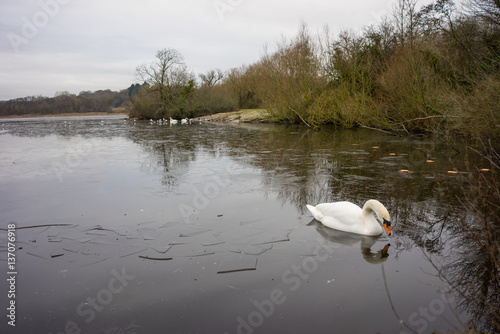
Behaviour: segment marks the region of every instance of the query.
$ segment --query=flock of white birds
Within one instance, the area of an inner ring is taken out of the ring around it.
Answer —
[[[150,119],[150,124],[152,125],[156,123],[156,124],[160,125],[164,125],[171,124],[169,125],[176,124],[179,122],[179,121],[170,117],[169,119],[164,118],[156,120]],[[190,124],[191,122],[191,120],[187,118],[185,118],[180,120],[180,124]]]

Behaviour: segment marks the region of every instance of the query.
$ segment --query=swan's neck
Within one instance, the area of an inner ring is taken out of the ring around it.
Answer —
[[[368,208],[364,208],[363,211],[363,222],[368,228],[368,226],[379,225],[377,221],[374,216],[374,212],[373,209]]]
[[[368,217],[369,217],[373,216],[374,210],[374,203],[371,201],[373,200],[370,200],[366,202],[363,207],[363,216]]]
[[[372,224],[380,225],[374,217],[374,212],[375,214],[380,221],[384,215],[388,214],[387,210],[379,201],[375,200],[368,200],[363,207],[363,213],[365,224],[373,225]]]
[[[363,214],[366,215],[373,215],[374,211],[377,215],[385,213],[387,210],[379,201],[375,200],[369,200],[364,204],[363,209]]]

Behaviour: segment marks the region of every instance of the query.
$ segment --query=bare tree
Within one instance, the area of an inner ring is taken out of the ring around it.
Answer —
[[[466,3],[466,10],[472,14],[482,18],[486,21],[494,24],[498,26],[500,25],[500,0],[468,0]]]
[[[420,34],[419,27],[420,27],[419,16],[416,9],[417,0],[400,0],[393,8],[392,13],[399,39],[399,43],[402,45],[408,45],[411,47],[413,47],[414,42]]]
[[[451,0],[438,0],[435,2],[423,7],[418,14],[423,25],[425,25],[427,30],[432,31],[438,30],[446,33],[464,49],[469,53],[471,53],[471,48],[467,45],[466,36],[457,32],[456,23],[461,21],[457,18],[456,10],[454,2]],[[462,20],[460,24],[464,25],[466,21]],[[469,37],[473,35],[468,33]]]
[[[179,96],[182,95],[183,88],[192,85],[193,75],[190,73],[182,55],[177,50],[168,48],[157,51],[154,61],[148,64],[142,64],[136,68],[136,77],[138,81],[146,82],[152,91],[158,95],[159,103],[159,108],[157,117],[163,117],[170,116],[169,108],[176,103]]]
[[[205,73],[199,74],[200,79],[202,80],[202,84],[206,86],[206,87],[210,89],[211,88],[217,84],[217,82],[221,81],[224,77],[224,73],[222,70],[218,69],[211,69]]]

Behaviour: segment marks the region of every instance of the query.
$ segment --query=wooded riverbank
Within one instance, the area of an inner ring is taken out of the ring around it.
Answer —
[[[312,34],[304,22],[294,38],[285,38],[269,51],[265,50],[259,61],[224,72],[216,69],[200,74],[201,84],[196,83],[194,74],[190,73],[182,55],[174,49],[158,50],[155,61],[137,67],[137,75],[146,82],[132,98],[132,115],[139,118],[185,118],[249,108],[261,108],[267,110],[274,121],[289,123],[302,123],[312,128],[327,124],[333,124],[344,128],[363,127],[383,129],[402,134],[434,133],[451,140],[462,136],[483,139],[496,139],[500,137],[500,75],[500,7],[491,1],[472,0],[459,9],[451,0],[438,0],[428,5],[421,5],[415,0],[399,0],[390,13],[378,24],[365,27],[361,33],[345,30],[332,35],[327,28],[323,33]],[[155,76],[150,73],[162,73]]]

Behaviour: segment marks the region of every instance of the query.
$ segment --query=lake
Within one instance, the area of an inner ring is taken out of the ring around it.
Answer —
[[[4,278],[0,287],[2,318],[15,322],[15,328],[2,321],[2,333],[405,333],[462,328],[469,317],[487,328],[487,321],[459,295],[455,294],[438,270],[445,267],[448,278],[461,273],[480,279],[480,267],[462,265],[473,255],[463,236],[452,226],[468,215],[459,201],[463,196],[462,174],[472,170],[473,157],[461,149],[430,138],[399,137],[366,129],[342,130],[329,127],[317,132],[303,126],[287,125],[198,123],[168,125],[132,120],[117,116],[0,119],[0,255]],[[315,221],[304,205],[347,200],[362,206],[371,197],[380,200],[391,213],[393,234],[369,237],[332,230]],[[15,263],[9,249],[9,236],[15,236]],[[6,310],[14,300],[15,312]]]

